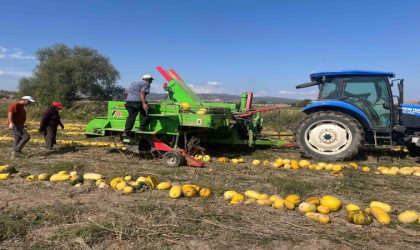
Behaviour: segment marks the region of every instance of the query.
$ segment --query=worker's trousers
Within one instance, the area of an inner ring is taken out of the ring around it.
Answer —
[[[125,106],[128,112],[128,116],[126,121],[124,133],[127,134],[131,134],[131,131],[134,125],[138,113],[140,113],[140,125],[139,129],[141,130],[145,130],[151,119],[147,112],[143,107],[141,102],[126,102]]]

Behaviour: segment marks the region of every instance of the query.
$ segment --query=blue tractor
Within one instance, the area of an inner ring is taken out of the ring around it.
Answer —
[[[310,75],[311,82],[295,86],[299,89],[312,86],[318,86],[319,90],[318,100],[310,102],[302,111],[307,114],[305,118],[296,128],[294,136],[295,143],[303,155],[321,160],[330,161],[349,159],[355,156],[363,145],[372,145],[379,147],[407,146],[411,156],[420,156],[420,105],[412,104],[403,104],[403,79],[390,79],[396,76],[391,72],[365,71],[338,71],[336,72],[317,72]],[[398,89],[399,95],[393,95],[391,88],[395,85]]]

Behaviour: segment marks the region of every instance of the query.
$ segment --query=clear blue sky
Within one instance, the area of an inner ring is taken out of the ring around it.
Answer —
[[[290,98],[313,98],[316,87],[296,90],[295,85],[309,81],[309,75],[311,71],[353,69],[394,71],[398,78],[405,78],[407,99],[420,100],[420,9],[420,1],[392,0],[370,1],[310,0],[160,0],[106,1],[102,0],[41,1],[1,0],[0,5],[0,89],[15,90],[20,77],[30,75],[37,62],[34,58],[35,50],[63,42],[69,46],[85,46],[93,48],[109,58],[121,74],[120,85],[124,87],[148,73],[156,76],[153,91],[158,93],[164,80],[155,69],[157,65],[175,69],[198,93],[213,92],[235,94],[250,90],[261,96],[278,96]]]

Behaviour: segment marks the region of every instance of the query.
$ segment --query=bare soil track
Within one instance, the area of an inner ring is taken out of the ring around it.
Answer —
[[[97,189],[94,185],[82,185],[79,189],[67,183],[56,183],[36,181],[28,182],[17,177],[0,183],[0,249],[197,249],[381,249],[420,249],[420,224],[405,225],[397,222],[398,212],[414,209],[420,212],[420,176],[388,176],[345,169],[342,177],[335,177],[324,171],[273,169],[269,167],[257,167],[250,165],[253,159],[274,161],[278,157],[293,159],[301,159],[295,148],[274,148],[252,149],[229,147],[210,151],[214,160],[203,168],[178,167],[173,169],[165,167],[159,160],[144,161],[132,156],[123,156],[111,147],[69,145],[59,144],[54,151],[45,150],[42,144],[29,142],[25,149],[25,157],[10,161],[11,141],[0,141],[0,165],[9,164],[21,171],[37,174],[44,172],[53,173],[61,170],[102,173],[109,180],[114,177],[128,175],[136,176],[155,175],[159,180],[181,184],[192,183],[213,189],[213,195],[208,198],[183,198],[175,200],[169,198],[167,191],[147,191],[124,195],[117,191]],[[341,199],[344,204],[355,203],[366,208],[372,200],[387,202],[395,208],[390,225],[384,226],[376,222],[368,226],[359,226],[347,223],[345,209],[331,215],[331,223],[324,225],[308,220],[297,211],[284,211],[258,205],[231,205],[223,199],[223,191],[230,190],[244,192],[249,189],[269,194],[277,194],[283,197],[295,193],[304,198],[311,196],[333,195]],[[365,150],[354,160],[361,166],[413,166],[418,164],[403,152],[392,152]],[[233,157],[243,157],[247,163],[235,165],[228,163],[216,163],[215,159],[220,156]],[[59,139],[71,139],[97,141],[106,141],[106,138],[84,139],[82,134],[59,134]],[[11,132],[3,129],[0,135],[11,136]],[[37,134],[32,132],[32,138],[42,138]]]

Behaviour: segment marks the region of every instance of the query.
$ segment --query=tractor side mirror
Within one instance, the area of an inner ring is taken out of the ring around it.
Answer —
[[[383,104],[383,108],[388,110],[391,109],[391,103],[389,102],[384,102]]]

